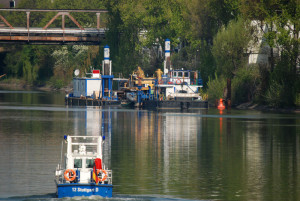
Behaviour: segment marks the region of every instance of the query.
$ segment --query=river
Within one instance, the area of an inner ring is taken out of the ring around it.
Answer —
[[[55,197],[54,171],[61,157],[61,144],[64,135],[98,135],[102,132],[106,137],[104,148],[105,163],[113,170],[113,198],[104,200],[216,200],[300,200],[300,115],[295,113],[280,113],[243,110],[233,110],[220,112],[215,109],[188,111],[156,111],[132,109],[125,109],[118,107],[68,107],[64,105],[64,94],[32,91],[10,91],[0,90],[0,200],[60,200]],[[88,200],[103,200],[99,197],[93,197]],[[66,199],[68,200],[87,200],[83,198]]]

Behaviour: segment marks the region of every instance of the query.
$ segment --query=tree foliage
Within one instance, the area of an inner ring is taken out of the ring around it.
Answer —
[[[267,1],[252,1],[242,0],[241,9],[241,13],[247,18],[253,20],[253,19],[261,21],[261,24],[267,27],[267,29],[264,33],[265,42],[270,48],[270,68],[266,68],[268,73],[266,85],[262,87],[268,90],[268,97],[261,93],[261,97],[265,102],[274,106],[293,105],[296,101],[297,94],[300,94],[299,79],[299,75],[297,72],[297,66],[299,66],[299,45],[300,41],[299,37],[300,27],[300,5],[298,0],[285,1],[281,0]],[[274,52],[276,50],[280,51],[280,56],[275,59]]]
[[[223,26],[219,31],[216,36],[214,40],[214,45],[212,49],[213,54],[215,58],[217,66],[217,70],[219,74],[222,74],[228,78],[233,78],[237,70],[245,65],[247,61],[247,51],[248,45],[251,39],[251,29],[248,22],[243,20],[244,19],[240,19],[236,21],[234,20],[229,22],[228,26]]]
[[[300,7],[299,0],[251,0],[176,0],[172,1],[162,0],[66,0],[47,0],[41,1],[23,0],[18,3],[18,8],[59,9],[107,9],[110,13],[101,15],[101,26],[107,27],[106,39],[100,47],[62,46],[12,46],[6,55],[0,73],[6,73],[12,77],[21,78],[32,84],[46,83],[49,79],[58,86],[62,86],[70,81],[74,68],[80,68],[81,72],[88,71],[90,67],[100,68],[103,57],[103,45],[109,44],[111,51],[111,56],[113,63],[113,71],[117,76],[120,72],[126,77],[138,66],[141,66],[149,76],[158,68],[162,68],[164,42],[167,37],[172,41],[172,62],[174,67],[180,68],[184,67],[200,71],[210,100],[222,95],[224,81],[227,77],[232,79],[234,98],[237,103],[252,100],[258,100],[274,106],[291,105],[297,102],[300,93],[299,74],[296,69],[299,64],[299,51]],[[268,46],[268,64],[253,68],[248,65],[249,45]],[[56,13],[48,13],[30,12],[30,27],[44,27]],[[82,26],[87,27],[96,26],[96,17],[94,13],[70,13]],[[1,13],[15,27],[26,26],[26,14],[18,12]],[[257,40],[254,30],[250,25],[253,21],[258,22],[256,28],[263,33],[263,44],[254,44]],[[50,26],[55,27],[61,27],[61,16]],[[77,27],[74,23],[66,17],[66,27]],[[272,101],[272,96],[277,97]]]

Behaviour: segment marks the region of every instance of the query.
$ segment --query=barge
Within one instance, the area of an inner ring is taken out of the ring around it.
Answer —
[[[180,69],[173,69],[170,59],[170,41],[168,38],[165,42],[165,52],[164,71],[157,69],[155,77],[146,78],[143,71],[140,67],[135,71],[133,73],[127,88],[123,90],[127,91],[126,97],[128,102],[134,102],[133,106],[149,109],[153,108],[154,109],[208,109],[208,101],[203,99],[200,93],[203,86],[202,80],[199,71],[193,71],[182,68]]]

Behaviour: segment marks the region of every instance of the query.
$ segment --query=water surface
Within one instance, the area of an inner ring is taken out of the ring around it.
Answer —
[[[300,131],[300,119],[299,114],[268,113],[256,111],[243,111],[235,110],[220,112],[216,109],[188,111],[153,111],[112,107],[103,108],[99,107],[65,107],[63,94],[28,91],[0,91],[0,200],[60,200],[55,197],[56,188],[54,181],[54,171],[57,164],[61,159],[61,142],[65,134],[76,135],[98,135],[102,133],[107,137],[104,148],[105,162],[113,171],[113,200],[267,200],[300,200],[300,194]],[[99,196],[89,198],[78,198],[66,200],[103,200]]]

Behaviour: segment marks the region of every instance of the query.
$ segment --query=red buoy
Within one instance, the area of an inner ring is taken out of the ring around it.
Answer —
[[[219,110],[224,110],[225,108],[225,107],[223,103],[223,99],[220,99],[219,103],[217,107]]]

